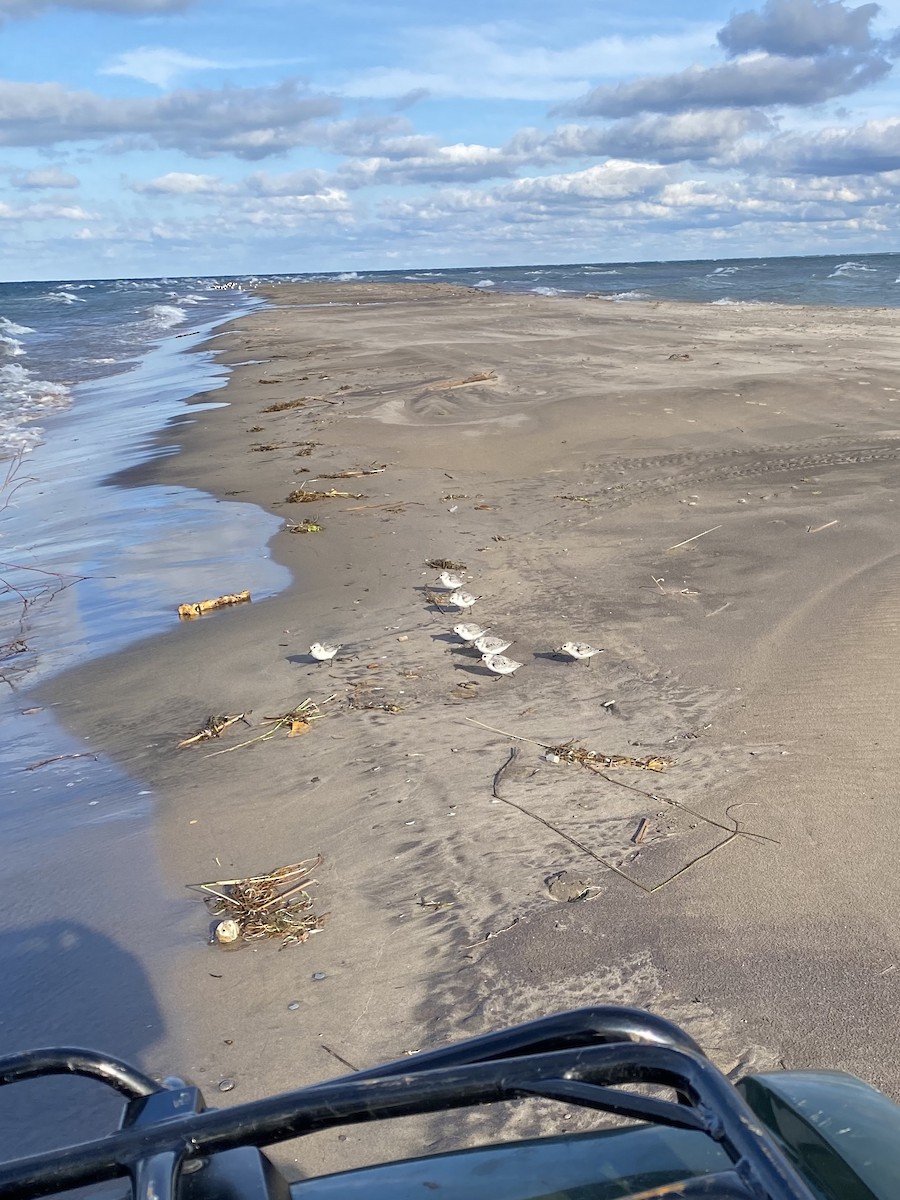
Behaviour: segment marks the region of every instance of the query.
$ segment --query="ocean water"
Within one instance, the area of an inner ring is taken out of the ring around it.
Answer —
[[[850,259],[845,254],[832,256],[622,263],[599,263],[380,272],[348,272],[335,275],[293,276],[296,281],[312,280],[411,281],[452,283],[500,291],[548,295],[589,295],[608,301],[672,300],[720,304],[805,304],[835,306],[894,307],[900,305],[900,254],[863,255]]]

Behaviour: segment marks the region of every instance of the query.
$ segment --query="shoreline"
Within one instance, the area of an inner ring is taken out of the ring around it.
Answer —
[[[286,592],[181,627],[51,681],[61,718],[152,788],[159,798],[155,833],[173,902],[171,965],[155,988],[184,1013],[185,1069],[212,1095],[220,1078],[235,1079],[234,1102],[342,1073],[340,1058],[359,1066],[582,1002],[647,1003],[685,1023],[720,1064],[844,1066],[900,1095],[900,1060],[884,1043],[893,1008],[885,969],[898,939],[886,925],[887,853],[876,835],[887,794],[867,803],[872,829],[846,848],[852,776],[833,777],[841,762],[863,763],[858,711],[890,741],[883,716],[860,702],[877,663],[893,569],[892,494],[900,461],[893,310],[791,309],[650,302],[622,304],[411,286],[328,284],[259,289],[282,304],[232,321],[213,351],[237,363],[218,398],[230,407],[184,415],[159,440],[183,448],[125,473],[116,482],[183,483],[324,527],[317,535],[275,534],[271,551],[294,575]],[[321,852],[326,855],[313,898],[332,915],[322,934],[282,953],[268,943],[229,953],[206,947],[203,906],[177,889],[206,878],[247,875]],[[421,589],[435,583],[425,557],[464,560],[481,599],[474,617],[516,635],[517,676],[494,682],[447,634],[455,619],[427,609]],[[172,747],[214,710],[268,715],[336,691],[340,699],[306,735],[206,759]],[[535,745],[490,733],[464,718],[553,746],[573,738],[605,754],[675,757],[670,771],[605,774],[545,763]],[[371,1131],[304,1144],[303,1164],[319,1168],[368,1160],[378,1149]],[[606,647],[595,667],[559,664],[549,652],[569,635]],[[735,838],[718,850],[713,826],[742,802],[741,822],[782,844]],[[590,883],[593,899],[567,905],[550,899],[547,881],[563,870]],[[314,479],[363,497],[283,505],[289,492]],[[343,641],[354,655],[323,670],[305,661],[315,639]],[[345,293],[352,307],[292,308],[292,303]],[[651,896],[598,861],[616,862],[646,888],[685,871]],[[386,471],[337,483],[322,477],[374,463]],[[876,914],[857,892],[857,876],[882,889]],[[515,744],[522,751],[496,795],[493,780]],[[840,616],[847,595],[866,616],[850,628]],[[260,409],[304,395],[320,398],[270,415]],[[644,816],[654,828],[645,847],[629,840]],[[844,722],[828,687],[839,663]],[[419,1145],[416,1132],[396,1135],[398,1151]],[[348,697],[403,709],[348,708]],[[836,724],[841,756],[821,746]],[[661,793],[701,816],[655,800]],[[842,1046],[833,1031],[855,1025]]]

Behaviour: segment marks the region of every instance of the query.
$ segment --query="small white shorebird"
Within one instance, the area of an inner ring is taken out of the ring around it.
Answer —
[[[309,646],[309,654],[321,664],[333,660],[341,648],[341,644],[331,644],[315,642]]]
[[[464,581],[462,577],[457,574],[445,570],[440,573],[439,580],[441,585],[448,590],[455,590],[463,587]]]
[[[511,675],[523,664],[507,657],[501,654],[488,654],[486,653],[482,655],[482,660],[489,671],[499,676],[504,675]]]
[[[555,652],[558,654],[563,654],[576,661],[588,661],[595,655],[604,651],[594,647],[587,643],[567,641]]]
[[[484,634],[475,639],[474,644],[475,648],[483,655],[496,655],[501,654],[513,644],[512,641],[499,637]]]
[[[476,602],[477,598],[466,591],[460,590],[454,590],[447,599],[449,603],[461,609],[467,609],[473,606]]]
[[[473,624],[460,623],[453,627],[453,631],[464,643],[473,644],[480,638],[488,633],[489,629]]]

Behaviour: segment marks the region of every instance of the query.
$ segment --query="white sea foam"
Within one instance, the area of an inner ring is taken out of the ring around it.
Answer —
[[[724,267],[717,267],[712,272],[707,275],[707,278],[711,278],[716,276],[731,275],[736,273],[739,269],[737,266],[726,266]]]
[[[490,288],[496,286],[494,281],[490,279],[483,279],[473,285],[474,287],[483,289]]]
[[[345,282],[358,280],[360,277],[357,272],[353,271],[343,272],[336,276],[337,281],[341,281]]]
[[[551,297],[560,295],[562,290],[551,287],[543,286],[537,286],[529,290],[534,294]]]
[[[608,275],[618,275],[622,273],[619,270],[593,267],[588,266],[581,269],[587,274]]]
[[[7,335],[22,335],[35,332],[31,327],[18,324],[4,317],[0,317],[0,332]]]
[[[47,293],[44,298],[50,300],[67,304],[84,303],[86,302],[84,298],[73,294],[73,292],[66,290]]]
[[[828,278],[842,277],[859,273],[875,272],[876,268],[857,262],[851,260],[837,266]]]
[[[151,321],[161,329],[169,329],[182,322],[186,317],[185,311],[176,305],[160,304],[154,304],[149,311]]]
[[[0,352],[10,357],[15,357],[24,355],[25,351],[22,342],[16,338],[0,333]]]
[[[66,407],[71,402],[71,392],[64,385],[34,378],[30,372],[20,364],[12,363],[0,367],[0,455],[9,455],[29,450],[40,441],[42,430],[38,427],[23,428],[43,414]]]
[[[636,290],[633,290],[609,295],[605,298],[616,302],[641,301],[650,300],[655,297],[647,293]]]

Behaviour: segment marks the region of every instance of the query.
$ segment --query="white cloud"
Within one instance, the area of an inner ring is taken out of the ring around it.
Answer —
[[[47,204],[35,204],[17,207],[0,201],[0,219],[9,220],[71,220],[82,221],[94,219],[92,215],[79,206],[62,206]]]
[[[434,97],[545,101],[576,97],[597,77],[626,75],[644,69],[649,61],[668,71],[707,55],[715,43],[715,25],[697,21],[678,34],[644,34],[631,38],[612,36],[595,39],[560,51],[533,44],[531,33],[510,22],[468,27],[464,26],[407,30],[396,50],[401,61],[406,58],[407,64],[371,68],[343,80],[339,88],[345,96],[367,98],[400,98],[425,92]]]
[[[183,195],[221,195],[232,189],[216,176],[183,172],[170,172],[149,181],[131,181],[128,186],[136,192],[154,194]]]
[[[190,72],[215,70],[220,71],[235,71],[296,65],[306,60],[295,58],[251,58],[227,60],[219,60],[187,54],[177,49],[160,46],[144,46],[121,54],[98,72],[102,75],[117,75],[137,79],[162,88],[168,87],[177,77]]]
[[[46,168],[40,168],[27,171],[14,171],[11,176],[11,183],[13,187],[23,190],[61,189],[72,189],[80,187],[80,181],[76,176],[63,170],[57,166]]]
[[[252,160],[284,152],[292,147],[315,142],[314,121],[338,112],[340,103],[332,97],[312,93],[300,82],[289,78],[272,86],[175,91],[156,98],[110,98],[86,91],[76,91],[56,83],[29,83],[0,81],[0,145],[37,146],[104,140],[121,150],[154,147],[180,150],[202,157],[225,153]]]
[[[160,47],[142,47],[122,54],[109,64],[99,70],[101,75],[118,75],[138,79],[165,89],[179,74],[189,71],[216,68],[222,65],[212,60],[190,55],[177,50]]]

